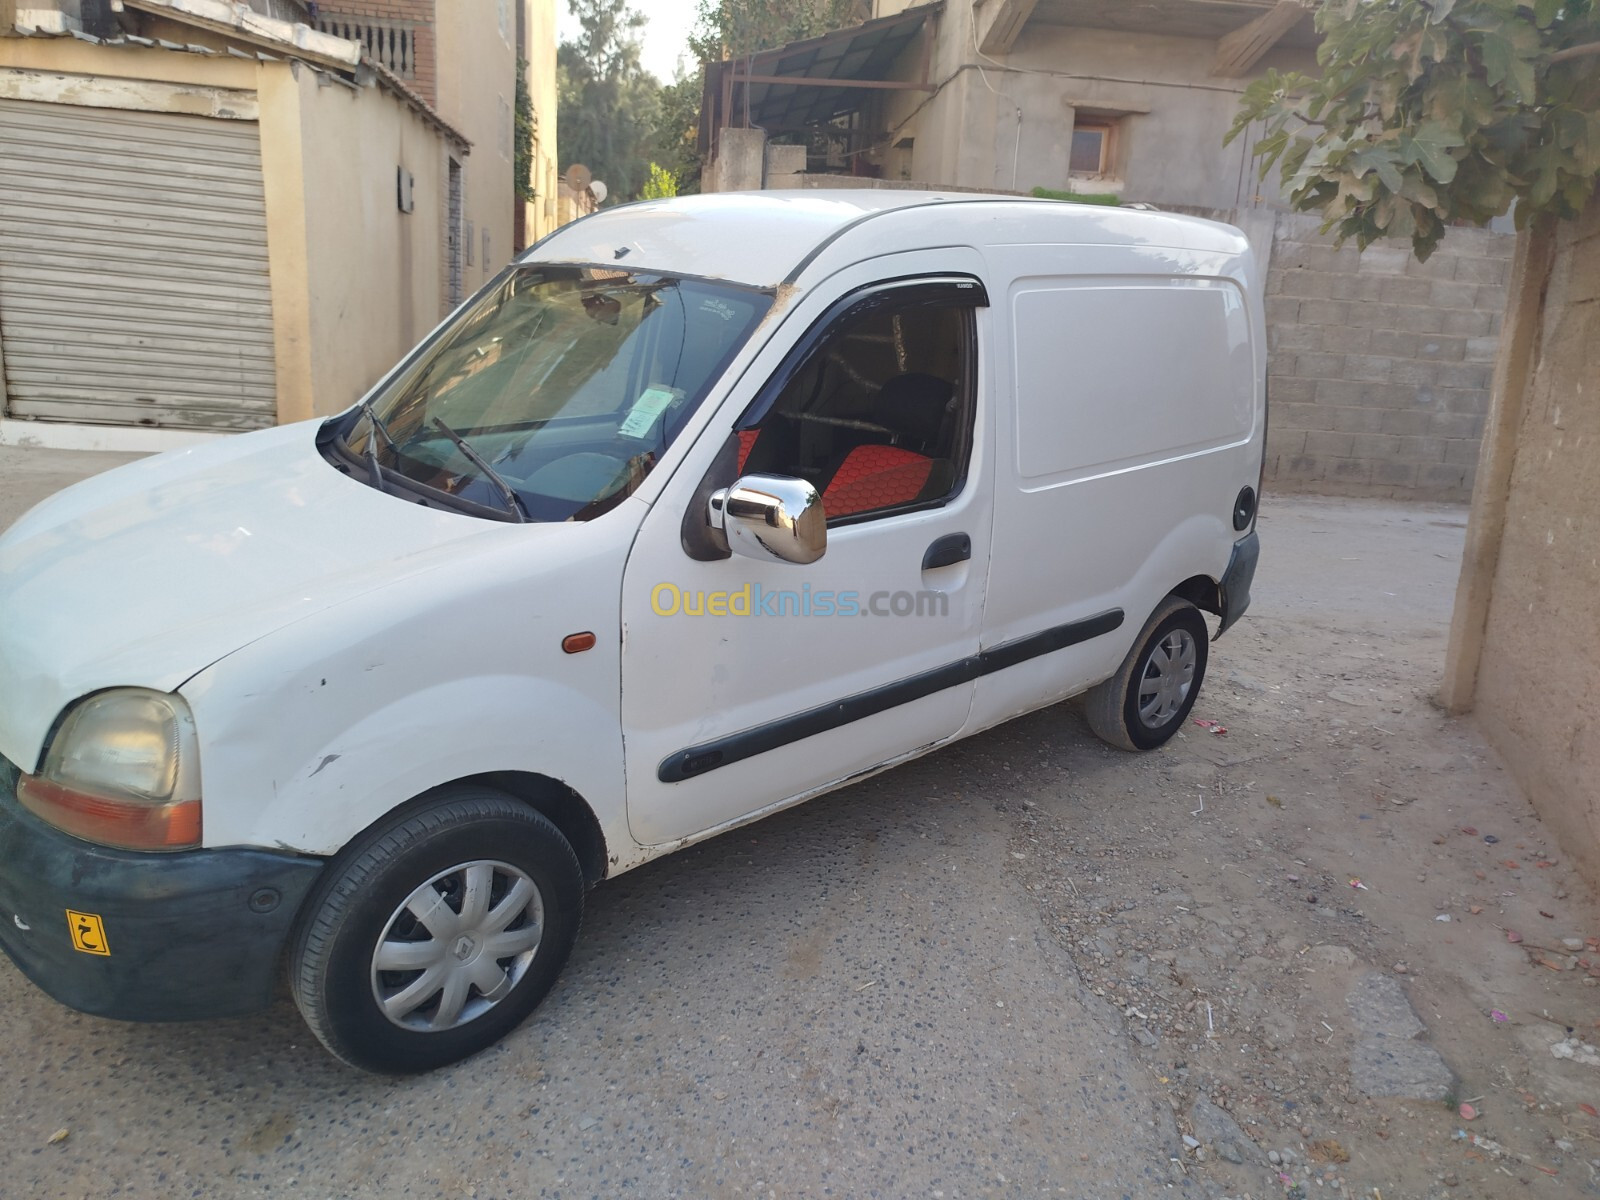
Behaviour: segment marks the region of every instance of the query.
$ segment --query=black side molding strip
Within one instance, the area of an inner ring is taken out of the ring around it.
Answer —
[[[1038,657],[1109,633],[1122,625],[1125,613],[1119,608],[1089,618],[1058,626],[1002,644],[957,661],[901,680],[670,755],[658,767],[658,780],[668,783],[682,781],[802,739],[831,730]]]

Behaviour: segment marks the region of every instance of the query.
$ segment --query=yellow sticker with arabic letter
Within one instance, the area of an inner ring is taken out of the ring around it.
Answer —
[[[99,915],[67,909],[66,913],[73,945],[76,950],[85,953],[106,956],[110,955],[102,919]]]

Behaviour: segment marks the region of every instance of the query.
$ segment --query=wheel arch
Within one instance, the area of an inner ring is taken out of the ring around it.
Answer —
[[[571,847],[579,863],[586,884],[592,886],[608,876],[607,840],[597,814],[585,799],[569,785],[553,777],[526,770],[500,770],[463,776],[439,783],[387,811],[351,838],[329,861],[343,860],[379,829],[401,821],[415,811],[439,801],[441,794],[466,785],[493,789],[541,814],[554,825]]]
[[[1224,602],[1220,583],[1206,575],[1196,575],[1185,580],[1172,589],[1169,594],[1188,601],[1203,611],[1221,616],[1223,612]]]
[[[577,857],[586,883],[592,886],[605,878],[608,872],[607,844],[602,826],[592,807],[577,791],[558,779],[528,771],[507,770],[490,772],[458,779],[447,785],[478,784],[502,791],[539,812],[549,820],[566,839]]]

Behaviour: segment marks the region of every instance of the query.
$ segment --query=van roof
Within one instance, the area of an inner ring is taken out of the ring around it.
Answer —
[[[603,210],[558,229],[525,252],[523,261],[588,263],[714,278],[760,287],[790,283],[821,248],[861,223],[871,222],[872,254],[887,254],[919,247],[930,233],[927,218],[936,217],[941,240],[950,238],[949,221],[960,215],[1021,217],[980,236],[950,239],[980,245],[1034,242],[1099,245],[1153,245],[1237,253],[1247,246],[1242,233],[1228,225],[1169,213],[995,195],[866,188],[720,193],[634,203]],[[898,213],[913,220],[884,220]]]

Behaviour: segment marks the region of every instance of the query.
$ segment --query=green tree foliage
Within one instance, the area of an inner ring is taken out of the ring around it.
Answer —
[[[640,193],[640,199],[659,199],[670,198],[678,195],[678,181],[675,173],[652,161],[649,166],[649,177]]]
[[[871,0],[700,0],[697,28],[690,39],[690,48],[698,61],[717,61],[749,54],[858,23],[870,16]]]
[[[697,146],[704,71],[698,67],[664,86],[641,68],[638,38],[646,20],[627,0],[568,0],[581,28],[577,37],[558,48],[560,162],[563,169],[580,161],[609,186],[610,203],[642,196],[656,162],[676,178],[677,195],[698,191],[701,168]],[[688,44],[696,61],[715,61],[763,50],[859,22],[870,16],[871,0],[700,0],[697,27]]]
[[[635,198],[646,182],[658,123],[659,82],[641,67],[638,35],[646,20],[625,0],[571,0],[571,7],[580,27],[577,38],[558,47],[558,128],[562,169],[580,162],[609,187],[608,203]]]
[[[659,162],[677,178],[677,194],[691,194],[699,191],[701,164],[698,151],[699,122],[703,87],[703,69],[698,67],[691,73],[680,73],[675,81],[662,87],[658,95],[657,122],[653,142],[655,161]]]
[[[1228,142],[1262,121],[1265,132],[1255,147],[1264,179],[1276,164],[1293,207],[1321,213],[1341,241],[1352,237],[1363,247],[1382,237],[1409,237],[1419,258],[1427,259],[1451,222],[1484,223],[1515,205],[1519,227],[1541,213],[1575,217],[1593,194],[1600,171],[1600,57],[1593,52],[1600,33],[1595,0],[1327,0],[1315,18],[1324,39],[1318,52],[1321,78],[1271,71],[1247,88]]]
[[[860,23],[871,17],[872,0],[700,0],[696,27],[689,40],[690,53],[697,63],[715,62],[750,54]],[[657,144],[662,158],[676,167],[682,192],[698,191],[702,164],[697,153],[704,71],[699,67],[662,90],[662,121]]]
[[[537,125],[537,118],[533,111],[531,95],[527,80],[528,61],[519,56],[516,66],[514,111],[514,184],[516,196],[529,203],[535,200],[537,188],[533,175],[533,143]]]

